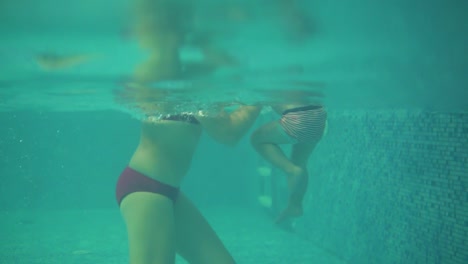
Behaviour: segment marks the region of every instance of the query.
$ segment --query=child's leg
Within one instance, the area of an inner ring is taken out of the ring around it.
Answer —
[[[290,191],[288,205],[286,209],[282,212],[280,214],[276,221],[281,222],[288,218],[301,216],[303,212],[302,202],[308,187],[308,181],[309,177],[308,172],[307,165],[309,158],[317,143],[315,141],[310,143],[298,143],[292,147],[291,157],[291,161],[302,169],[302,176],[295,178],[289,178],[292,179],[288,182]]]
[[[289,175],[297,175],[302,173],[300,168],[293,163],[285,154],[283,150],[278,146],[281,144],[290,144],[294,143],[294,139],[287,135],[277,120],[266,124],[260,127],[254,131],[251,137],[251,143],[257,152],[264,158],[275,166],[283,171]]]

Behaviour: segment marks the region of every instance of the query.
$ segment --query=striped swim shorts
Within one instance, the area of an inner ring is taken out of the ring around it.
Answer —
[[[285,132],[297,142],[301,142],[305,143],[310,142],[316,142],[320,140],[324,133],[327,117],[327,113],[325,109],[321,106],[310,105],[306,106],[289,109],[284,111],[280,120],[280,123]]]

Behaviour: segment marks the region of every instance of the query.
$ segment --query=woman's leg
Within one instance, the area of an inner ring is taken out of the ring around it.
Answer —
[[[204,217],[188,198],[182,193],[180,193],[175,203],[175,214],[177,246],[177,252],[191,264],[233,264],[235,261]]]
[[[123,199],[120,206],[121,212],[127,227],[129,246],[129,250],[130,264],[171,264],[175,263],[175,233],[174,210],[173,201],[166,197],[158,194],[146,192],[136,192],[130,194]]]

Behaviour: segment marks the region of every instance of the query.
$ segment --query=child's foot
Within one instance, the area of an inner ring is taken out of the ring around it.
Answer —
[[[295,218],[299,217],[303,215],[303,209],[302,204],[303,198],[307,190],[308,180],[308,175],[307,171],[299,167],[295,167],[289,172],[288,177],[289,199],[287,208],[282,211],[277,218],[275,222],[280,223],[288,219]]]
[[[279,224],[283,222],[292,218],[296,218],[301,216],[303,215],[303,211],[302,204],[294,205],[295,204],[290,204],[287,208],[282,211],[276,219],[274,223]]]
[[[295,232],[295,223],[294,219],[290,218],[290,219],[280,222],[279,223],[275,222],[275,225],[285,231],[293,233]]]

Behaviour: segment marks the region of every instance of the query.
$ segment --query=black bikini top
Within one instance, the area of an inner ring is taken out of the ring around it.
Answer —
[[[193,124],[199,124],[199,122],[195,117],[193,114],[184,113],[180,113],[182,114],[168,115],[161,117],[161,120],[165,120],[176,121],[185,122]]]

